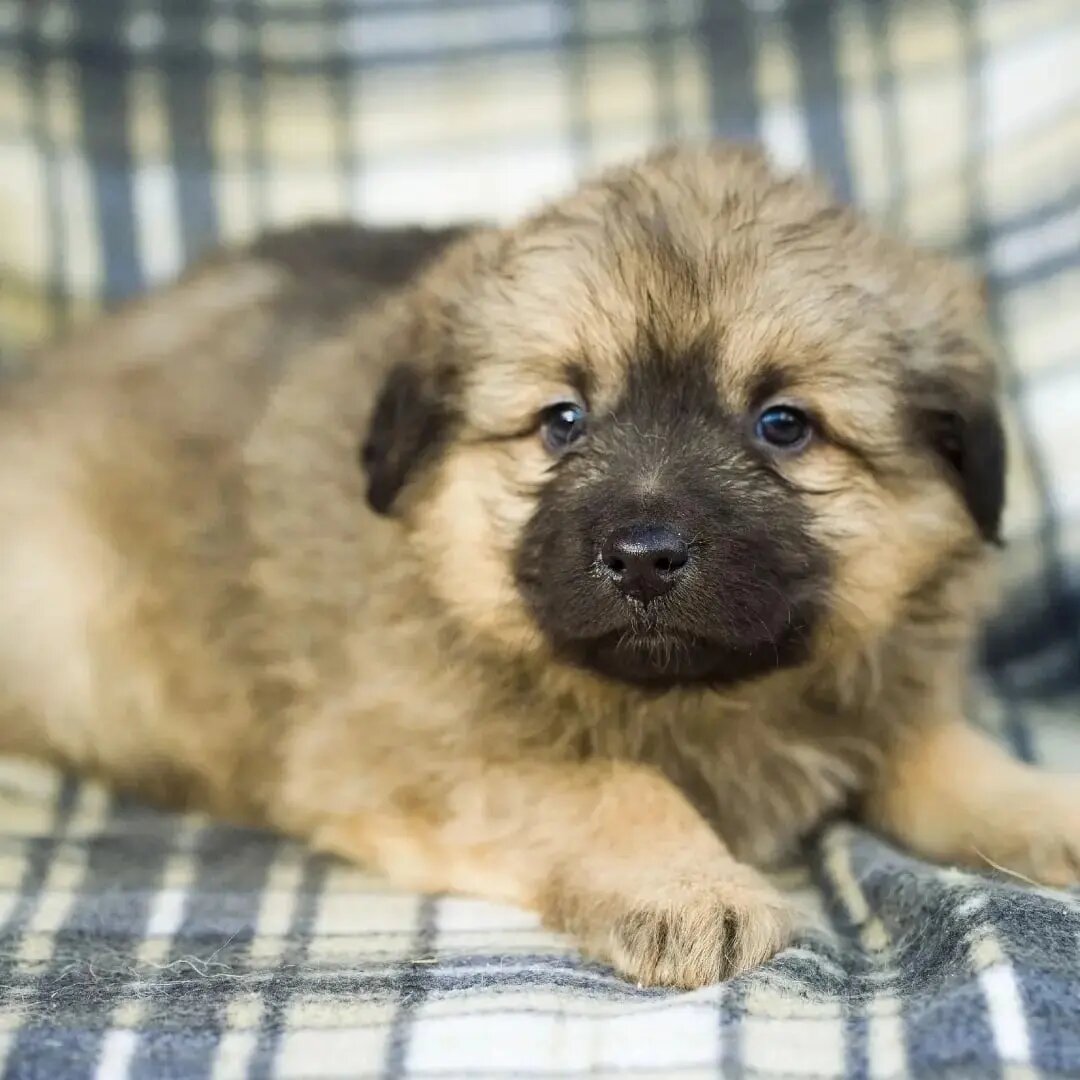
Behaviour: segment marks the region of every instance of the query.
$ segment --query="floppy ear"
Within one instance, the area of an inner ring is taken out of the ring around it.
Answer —
[[[921,433],[945,464],[975,523],[986,541],[1000,543],[1000,530],[1005,492],[1006,450],[1002,421],[996,404],[991,400],[969,398],[950,389],[939,389],[933,396],[936,401],[919,406],[919,426]]]
[[[451,415],[447,402],[448,391],[447,380],[412,363],[402,362],[393,367],[384,380],[369,421],[368,431],[360,452],[361,463],[367,479],[367,498],[372,509],[381,514],[389,514],[400,491],[421,464],[429,459],[446,440]]]

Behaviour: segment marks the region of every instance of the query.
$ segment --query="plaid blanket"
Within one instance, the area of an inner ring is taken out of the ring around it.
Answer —
[[[617,1076],[672,1078],[724,1075],[737,1077],[1080,1076],[1080,898],[922,864],[854,826],[834,824],[807,846],[804,864],[783,882],[799,899],[806,921],[795,943],[757,973],[694,994],[635,989],[607,969],[585,964],[526,913],[471,900],[420,897],[394,892],[354,868],[312,855],[293,843],[111,800],[102,790],[13,763],[0,774],[0,988],[0,1054],[11,1077],[342,1077],[433,1078]],[[1069,718],[1040,711],[1039,721],[1024,726],[1042,755],[1080,767],[1080,744]]]
[[[0,0],[0,345],[9,355],[175,273],[209,246],[310,217],[353,216],[380,223],[512,216],[600,165],[672,137],[719,133],[761,137],[781,163],[814,165],[846,196],[914,239],[970,257],[986,276],[991,313],[1004,346],[1012,454],[1003,612],[986,639],[984,687],[971,709],[1023,757],[1080,769],[1080,138],[1080,6],[1073,0],[104,0]],[[1080,1076],[1080,902],[1076,897],[925,865],[851,825],[831,825],[806,846],[803,864],[785,879],[807,914],[796,943],[755,974],[694,994],[636,990],[538,928],[532,916],[475,901],[409,896],[277,838],[155,812],[22,761],[0,766],[0,1070],[6,1076],[568,1077],[578,1075],[789,1077]]]

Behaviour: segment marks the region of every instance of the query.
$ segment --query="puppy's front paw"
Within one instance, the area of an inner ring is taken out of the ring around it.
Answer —
[[[1006,802],[1009,811],[1007,821],[1003,817],[997,829],[988,832],[981,845],[974,845],[977,858],[992,868],[1041,885],[1066,888],[1080,884],[1080,779],[1043,776],[1038,784],[1027,786]]]
[[[562,891],[555,905],[544,912],[549,924],[575,935],[588,953],[610,964],[639,985],[661,985],[692,989],[739,975],[768,960],[788,942],[791,928],[790,910],[781,895],[757,874],[740,867],[736,878],[705,876],[677,880],[627,895],[598,895],[589,891]]]

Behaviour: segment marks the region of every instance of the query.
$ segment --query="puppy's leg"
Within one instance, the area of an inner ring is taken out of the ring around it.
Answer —
[[[869,820],[916,852],[936,860],[984,868],[995,867],[1042,884],[1065,887],[1080,881],[1080,778],[1050,774],[1015,760],[985,735],[962,722],[948,722],[911,733],[891,751],[879,784],[866,806]]]
[[[753,869],[739,863],[673,786],[650,769],[617,762],[551,766],[524,764],[478,768],[460,780],[436,805],[412,811],[369,813],[325,823],[315,830],[315,841],[339,853],[377,865],[398,882],[424,890],[464,892],[510,901],[537,910],[550,927],[572,934],[589,954],[611,963],[638,983],[696,987],[738,974],[766,960],[786,943],[788,915],[783,898]]]

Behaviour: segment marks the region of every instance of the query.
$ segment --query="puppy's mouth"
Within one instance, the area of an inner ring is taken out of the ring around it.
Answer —
[[[692,685],[723,687],[746,681],[803,662],[809,653],[809,634],[805,626],[791,626],[769,640],[738,644],[719,641],[691,633],[654,630],[640,631],[616,630],[595,637],[566,640],[557,643],[556,652],[566,661],[610,679],[644,688],[659,690]]]

